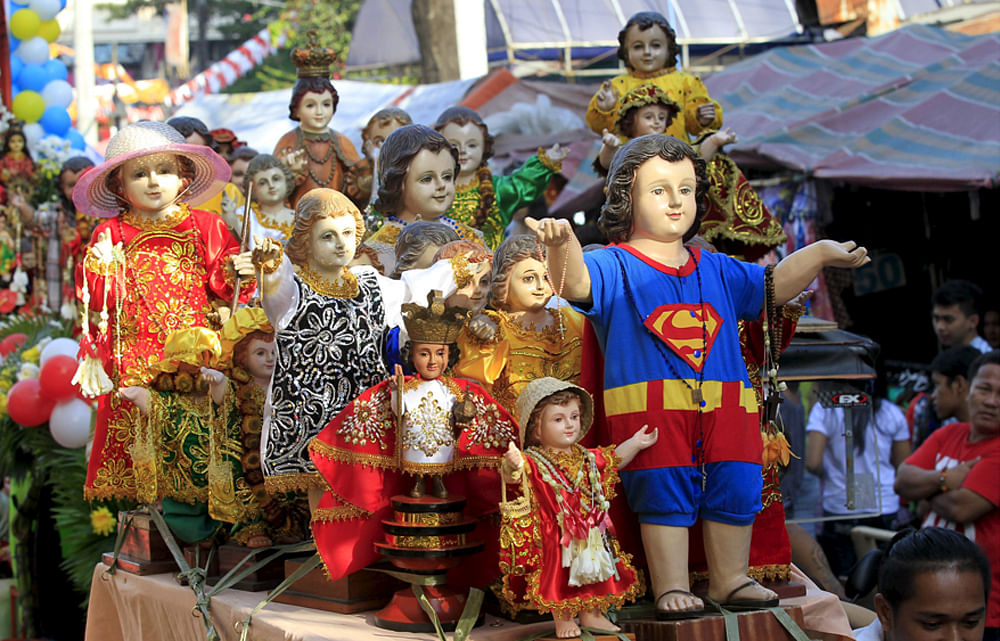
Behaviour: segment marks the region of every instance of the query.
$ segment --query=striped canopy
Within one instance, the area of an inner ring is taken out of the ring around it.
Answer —
[[[740,166],[801,171],[818,178],[839,180],[890,189],[930,191],[948,191],[997,186],[1000,181],[1000,34],[970,36],[924,25],[913,25],[873,38],[856,38],[829,43],[774,49],[729,67],[705,80],[710,93],[723,106],[725,122],[739,137],[741,142],[726,149]]]

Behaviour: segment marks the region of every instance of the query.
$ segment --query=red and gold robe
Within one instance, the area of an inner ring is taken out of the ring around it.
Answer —
[[[81,298],[84,285],[89,289],[91,311],[100,312],[106,305],[109,317],[107,331],[101,334],[92,326],[92,337],[105,369],[115,386],[148,385],[156,375],[151,366],[162,359],[164,342],[172,331],[193,326],[209,326],[208,315],[214,310],[210,302],[217,297],[231,303],[233,285],[225,270],[229,257],[238,252],[239,246],[219,216],[182,206],[180,214],[160,224],[151,224],[123,215],[103,222],[95,229],[93,239],[109,229],[113,244],[122,243],[125,264],[106,272],[88,255],[77,267],[77,297]],[[136,482],[130,452],[140,420],[138,409],[112,392],[99,397],[94,441],[84,492],[89,500],[114,498],[132,500],[136,499]],[[191,503],[196,498],[183,488],[173,491],[165,486],[161,495]],[[253,283],[244,281],[244,298],[252,291]]]

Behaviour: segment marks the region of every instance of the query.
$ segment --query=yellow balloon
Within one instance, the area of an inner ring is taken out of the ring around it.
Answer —
[[[37,13],[30,9],[25,8],[14,12],[10,19],[10,30],[13,35],[23,41],[35,37],[38,33],[41,21]]]
[[[26,123],[33,123],[38,121],[43,115],[45,108],[45,103],[43,98],[38,92],[25,90],[20,92],[13,100],[12,105],[12,110],[15,116]]]
[[[55,42],[61,33],[61,27],[56,19],[41,22],[37,34],[50,43]]]

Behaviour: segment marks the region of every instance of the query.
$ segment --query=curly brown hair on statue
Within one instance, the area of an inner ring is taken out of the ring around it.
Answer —
[[[440,132],[446,125],[453,123],[461,127],[471,123],[477,126],[483,134],[483,155],[479,166],[476,171],[476,176],[479,184],[480,206],[474,218],[473,226],[480,229],[487,219],[496,197],[492,179],[492,173],[487,164],[488,159],[493,156],[495,139],[490,133],[485,123],[477,112],[467,107],[461,106],[455,106],[447,109],[439,115],[434,125],[435,129]]]
[[[418,153],[425,149],[435,154],[443,150],[449,150],[454,160],[454,167],[456,176],[459,168],[458,152],[440,133],[426,126],[414,124],[401,127],[393,132],[387,137],[380,150],[378,163],[379,179],[378,197],[373,207],[382,215],[393,215],[401,211],[403,204],[403,186],[411,162]]]
[[[289,105],[289,118],[294,121],[298,122],[300,120],[297,113],[302,100],[306,93],[311,93],[321,94],[326,91],[331,92],[333,103],[333,111],[335,114],[339,101],[339,96],[333,85],[328,78],[322,77],[311,76],[299,78],[295,83]]]
[[[650,134],[628,141],[614,156],[605,185],[606,199],[597,224],[612,243],[627,241],[631,236],[633,226],[632,193],[636,170],[645,162],[656,156],[670,162],[680,162],[688,158],[694,165],[697,183],[696,191],[697,213],[694,222],[682,238],[685,243],[697,234],[707,206],[706,197],[709,185],[705,162],[691,146],[671,136],[660,134]]]
[[[296,187],[294,173],[280,160],[276,157],[270,154],[257,154],[249,161],[242,186],[244,193],[248,193],[249,186],[252,181],[254,176],[259,172],[274,168],[280,168],[285,177],[286,183],[286,193],[284,196],[285,200],[293,193]]]
[[[492,266],[492,281],[489,304],[493,309],[504,310],[508,294],[510,277],[516,264],[531,257],[544,263],[546,259],[545,250],[534,235],[520,234],[506,239],[498,248],[494,256]]]
[[[630,27],[637,26],[640,31],[645,31],[654,26],[660,27],[664,32],[667,38],[667,54],[665,70],[676,66],[680,49],[676,41],[676,34],[665,17],[658,12],[646,11],[637,13],[630,17],[618,34],[619,47],[617,51],[617,57],[622,60],[629,70],[633,69],[629,61],[628,53],[626,45],[626,36]]]

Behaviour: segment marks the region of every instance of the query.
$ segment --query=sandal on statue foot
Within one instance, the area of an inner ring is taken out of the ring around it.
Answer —
[[[658,607],[660,600],[665,596],[672,594],[679,594],[693,598],[699,598],[689,591],[681,589],[669,590],[658,596],[654,604],[656,616],[656,620],[677,620],[695,618],[699,618],[709,613],[705,607],[699,608],[683,610],[669,610]]]
[[[729,609],[761,609],[779,606],[779,597],[767,599],[735,599],[734,596],[743,589],[760,584],[756,581],[751,579],[731,591],[726,598],[721,604],[722,607]]]

